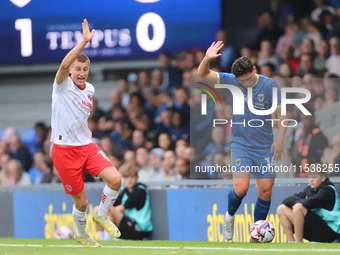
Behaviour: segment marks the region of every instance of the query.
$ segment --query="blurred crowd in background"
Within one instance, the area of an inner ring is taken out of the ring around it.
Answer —
[[[88,123],[93,135],[93,141],[99,145],[118,170],[124,164],[133,164],[139,167],[139,181],[161,181],[200,178],[233,178],[230,172],[214,174],[200,173],[196,177],[194,167],[200,165],[231,165],[230,146],[231,129],[230,124],[213,128],[209,120],[196,122],[195,115],[190,113],[200,112],[200,100],[201,90],[190,88],[190,81],[198,77],[197,68],[204,57],[206,49],[192,48],[179,51],[172,55],[165,52],[158,56],[159,67],[151,70],[142,69],[122,75],[118,80],[118,88],[110,92],[111,108],[102,110],[99,103],[94,97],[92,110]],[[240,56],[246,56],[255,63],[258,73],[275,79],[280,87],[300,87],[308,89],[312,93],[312,98],[306,107],[313,113],[324,108],[330,107],[338,101],[340,94],[340,9],[338,1],[312,0],[313,8],[309,15],[300,17],[299,13],[290,14],[282,7],[273,5],[273,9],[265,10],[258,14],[257,22],[259,31],[256,38],[250,38],[248,43],[235,48],[228,44],[228,39],[231,35],[221,29],[212,40],[223,41],[225,45],[221,51],[222,56],[210,64],[213,71],[230,72],[232,63]],[[60,179],[51,159],[50,123],[37,123],[32,131],[19,133],[12,127],[2,130],[0,145],[0,185],[8,186],[47,183],[59,183]],[[290,163],[298,165],[309,163],[340,164],[340,132],[330,142],[316,124],[314,116],[305,116],[295,107],[287,107],[287,118],[298,120],[298,125],[294,128],[293,137],[288,147],[288,159]],[[231,119],[232,115],[231,106],[227,99],[223,104],[208,108],[210,118]],[[85,181],[90,182],[100,181],[100,179],[84,173]],[[305,177],[300,172],[294,176]],[[190,143],[190,136],[195,137]]]

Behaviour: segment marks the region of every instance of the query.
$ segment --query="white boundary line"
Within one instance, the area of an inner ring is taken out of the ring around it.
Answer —
[[[266,252],[300,252],[304,251],[311,252],[336,252],[340,253],[340,249],[277,249],[273,248],[269,249],[261,248],[250,248],[216,247],[178,247],[144,246],[104,246],[101,248],[124,249],[138,249],[171,250],[181,250],[179,249],[188,250],[214,250],[237,251],[243,251]],[[34,245],[26,244],[28,245],[22,244],[0,244],[0,247],[66,247],[83,248],[79,245]]]

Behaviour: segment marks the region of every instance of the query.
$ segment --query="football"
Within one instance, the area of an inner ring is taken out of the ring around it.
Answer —
[[[275,235],[275,230],[272,224],[269,222],[265,220],[260,220],[256,222],[255,222],[251,228],[250,231],[250,235],[253,241],[257,243],[267,243],[272,241]]]
[[[57,239],[72,239],[74,235],[74,233],[71,227],[65,225],[60,227],[56,230],[56,235]]]

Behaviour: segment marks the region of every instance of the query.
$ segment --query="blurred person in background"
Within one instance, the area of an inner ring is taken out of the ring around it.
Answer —
[[[37,136],[36,145],[36,151],[43,151],[43,145],[46,138],[47,133],[47,129],[45,123],[41,122],[39,122],[35,124],[35,128]]]
[[[224,46],[221,50],[222,56],[220,57],[220,61],[219,66],[220,64],[221,69],[227,72],[230,72],[232,63],[237,57],[233,47],[228,44],[228,36],[226,31],[222,30],[221,30],[217,32],[216,37],[216,41],[222,41],[224,44]],[[203,59],[205,54],[203,54],[203,57],[199,63],[198,61],[198,66]]]
[[[260,69],[260,74],[266,76],[270,78],[274,78],[272,77],[274,76],[276,72],[275,71],[275,67],[272,63],[268,62],[270,63],[266,62],[268,63],[263,64]]]
[[[32,183],[31,179],[29,174],[25,171],[24,170],[20,161],[16,159],[13,159],[8,162],[8,166],[9,176],[6,182],[6,186],[20,186],[31,185]]]
[[[273,64],[275,66],[275,70],[278,71],[281,63],[282,62],[279,57],[273,54],[272,46],[270,41],[268,40],[263,40],[261,43],[261,47],[257,57],[257,65],[261,68],[264,64],[269,63]]]
[[[298,75],[301,77],[305,76],[304,75],[309,73],[310,74],[316,75],[317,73],[317,72],[314,67],[314,59],[312,55],[308,53],[305,53],[300,56],[300,64],[298,68]]]
[[[190,161],[188,161],[182,158],[177,158],[175,162],[175,170],[181,177],[181,179],[190,179]]]
[[[334,87],[330,87],[332,88],[327,88],[325,91],[325,105],[323,106],[328,107],[332,105],[338,101],[338,89]]]
[[[333,164],[334,167],[334,164],[339,164],[340,167],[340,134],[338,134],[334,136],[332,142],[332,150],[329,159],[329,164]]]
[[[11,158],[10,154],[1,154],[0,157],[0,185],[1,185],[5,186],[10,175],[9,168],[8,169],[8,164],[11,159]]]
[[[124,107],[127,107],[130,101],[130,91],[127,80],[127,79],[122,77],[117,80],[118,85],[120,94],[122,99],[121,99],[123,108]]]
[[[182,72],[177,66],[173,66],[171,63],[171,57],[169,53],[165,52],[163,52],[158,56],[158,60],[163,73],[163,80],[162,85],[160,89],[161,91],[170,90],[180,85],[182,81]]]
[[[164,150],[160,148],[155,148],[149,151],[150,158],[150,161],[151,165],[155,170],[156,173],[155,176],[154,180],[157,181],[161,181],[165,179],[165,175],[164,171],[161,166],[161,162],[164,154]]]
[[[147,149],[143,147],[141,147],[136,150],[136,160],[139,167],[140,168],[138,173],[139,179],[142,182],[152,181],[154,180],[156,175],[156,171],[155,170],[150,162],[149,153]]]
[[[110,136],[104,136],[100,139],[100,143],[99,146],[102,150],[107,156],[110,155],[111,152],[114,146],[113,142],[112,141]]]
[[[27,147],[23,146],[21,142],[20,137],[17,135],[13,135],[10,140],[10,150],[11,158],[14,159],[18,159],[21,163],[24,170],[27,171],[29,170],[32,164],[32,160],[30,152]]]
[[[287,24],[285,26],[285,34],[281,35],[276,46],[275,51],[276,54],[281,54],[285,46],[293,46],[295,35],[297,33],[298,29],[298,27],[296,23],[292,22],[287,22]]]
[[[328,141],[326,137],[323,133],[315,123],[315,118],[314,111],[311,110],[311,107],[306,107],[307,109],[312,115],[305,115],[301,112],[301,121],[303,125],[303,129],[299,138],[293,149],[292,159],[292,163],[298,167],[296,175],[300,177],[307,177],[307,173],[306,170],[308,170],[307,164],[320,163],[324,148],[328,145]]]
[[[135,130],[134,132],[133,130],[132,137],[132,143],[135,149],[137,149],[141,147],[145,147],[145,143],[146,141],[143,131],[139,130]]]
[[[328,41],[324,40],[320,42],[317,53],[319,53],[318,54],[315,59],[314,64],[314,68],[319,72],[324,72],[327,70],[326,67],[326,63],[327,59],[329,56],[329,45]]]
[[[124,157],[124,164],[135,165],[137,166],[138,165],[136,159],[136,153],[134,151],[130,150],[129,150],[125,152]]]
[[[174,148],[173,143],[171,139],[169,134],[165,133],[163,133],[159,135],[158,140],[158,146],[162,149],[166,151],[169,150],[173,150]]]
[[[330,74],[334,74],[340,77],[340,39],[337,37],[332,37],[330,40],[330,48],[331,54],[329,58],[327,59],[326,64],[327,72]]]

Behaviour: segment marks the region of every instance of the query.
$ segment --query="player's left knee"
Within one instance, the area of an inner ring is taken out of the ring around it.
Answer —
[[[114,173],[111,178],[107,181],[107,185],[112,189],[115,190],[119,190],[121,186],[122,180],[122,179],[119,173],[118,172],[114,172]]]
[[[293,207],[293,213],[300,212],[306,210],[306,208],[300,203],[296,203]]]
[[[261,199],[268,201],[271,200],[272,193],[272,189],[269,189],[261,191],[259,195]]]

